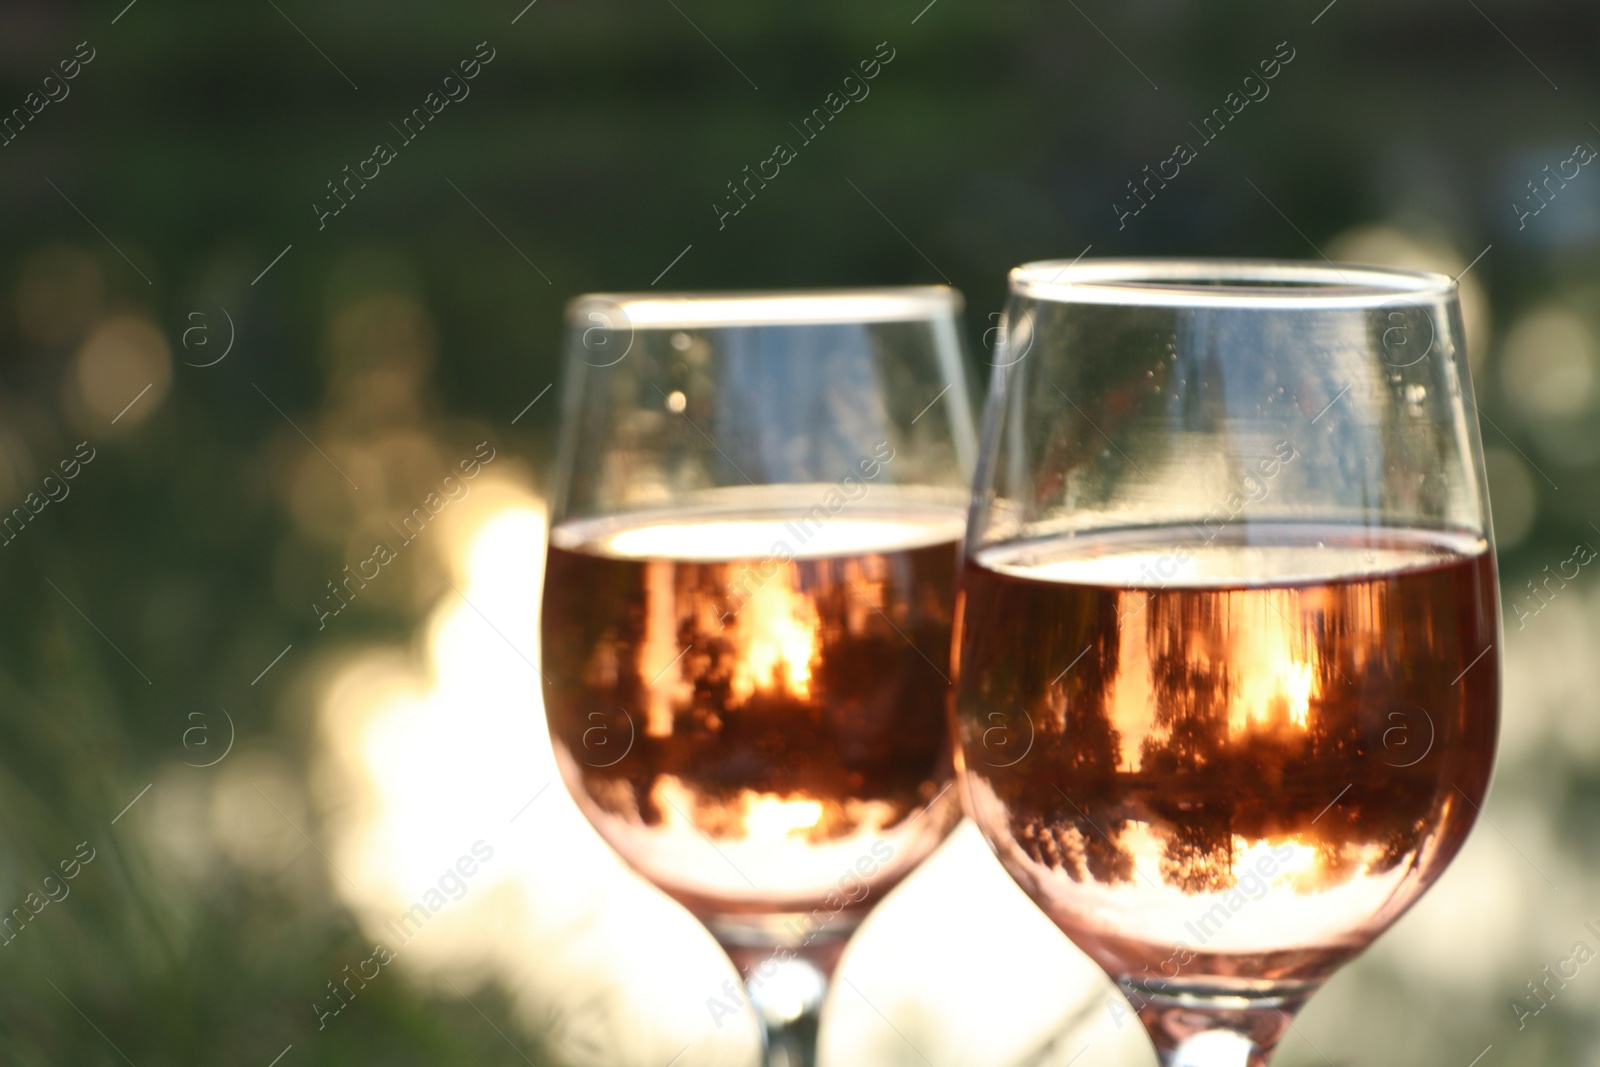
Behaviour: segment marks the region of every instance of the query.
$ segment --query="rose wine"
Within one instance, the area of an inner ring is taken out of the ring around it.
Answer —
[[[1404,911],[1443,870],[1463,842],[1487,789],[1497,731],[1498,682],[1496,577],[1493,556],[1480,538],[1418,531],[1252,525],[1197,545],[1188,529],[1035,541],[983,550],[965,564],[958,620],[957,727],[968,808],[1011,874],[1066,933],[1115,977],[1158,989],[1187,982],[1316,981],[1360,949]]]
[[[558,525],[551,533],[542,615],[545,702],[558,759],[574,796],[609,843],[643,875],[702,914],[777,913],[853,904],[899,880],[941,841],[957,817],[947,728],[948,666],[962,512],[950,507],[872,511],[861,506],[819,522],[799,511],[772,513],[678,512]]]

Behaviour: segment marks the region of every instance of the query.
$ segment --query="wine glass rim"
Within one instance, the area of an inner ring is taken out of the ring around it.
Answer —
[[[579,295],[568,302],[565,314],[570,325],[592,325],[592,314],[619,315],[635,328],[687,328],[731,326],[825,324],[920,321],[951,316],[962,310],[962,295],[950,286],[926,285],[821,289],[704,291],[696,292],[598,292]]]
[[[1008,278],[1014,295],[1058,302],[1154,306],[1345,308],[1377,308],[1396,303],[1418,303],[1452,299],[1456,290],[1455,280],[1444,274],[1369,265],[1245,259],[1118,258],[1110,259],[1033,261],[1012,269]]]

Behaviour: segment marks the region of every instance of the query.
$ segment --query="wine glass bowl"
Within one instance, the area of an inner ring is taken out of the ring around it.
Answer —
[[[1013,271],[1005,343],[1014,358],[997,358],[962,571],[954,723],[965,806],[1008,871],[1055,923],[1119,983],[1167,1062],[1262,1064],[1304,998],[1404,912],[1442,872],[1464,841],[1488,787],[1498,716],[1498,601],[1482,461],[1451,279],[1365,268],[1234,261],[1034,263]]]
[[[589,295],[570,305],[568,370],[541,623],[545,703],[557,761],[579,808],[630,866],[697,914],[736,962],[765,1029],[769,1064],[809,1064],[825,982],[853,929],[882,896],[937,847],[959,817],[946,721],[957,559],[975,447],[956,324],[960,296],[944,287],[798,293]]]
[[[735,916],[798,915],[826,903],[835,937],[852,925],[862,902],[898,881],[943,839],[956,811],[953,797],[931,818],[918,818],[951,779],[948,746],[941,727],[947,683],[917,652],[949,648],[958,529],[949,512],[901,513],[906,520],[838,519],[828,536],[852,554],[801,556],[780,565],[769,545],[785,535],[781,521],[736,492],[709,515],[703,507],[630,521],[568,524],[551,538],[546,616],[550,722],[564,776],[597,829],[624,858],[690,909],[714,922]]]

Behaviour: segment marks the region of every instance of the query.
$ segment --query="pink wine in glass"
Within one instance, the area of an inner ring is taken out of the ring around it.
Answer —
[[[573,795],[608,842],[634,867],[703,917],[792,915],[822,906],[833,931],[846,933],[859,904],[896,883],[938,844],[956,819],[946,717],[948,661],[962,511],[950,508],[870,510],[863,506],[819,523],[794,513],[676,512],[559,524],[551,533],[542,616],[546,707],[559,762]]]
[[[1496,739],[1497,629],[1494,558],[1481,537],[1433,532],[1253,524],[1200,543],[1187,527],[1015,543],[980,551],[966,563],[958,625],[957,725],[970,810],[1013,877],[1072,939],[1123,984],[1137,1008],[1142,995],[1310,990],[1397,918],[1445,868],[1464,840],[1486,791]]]

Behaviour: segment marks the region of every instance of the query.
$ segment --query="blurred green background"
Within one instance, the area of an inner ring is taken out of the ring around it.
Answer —
[[[1502,559],[1507,677],[1502,757],[1487,819],[1435,892],[1308,1008],[1280,1054],[1283,1064],[1569,1064],[1600,1055],[1600,970],[1582,967],[1539,1012],[1528,986],[1600,929],[1600,580],[1531,587],[1600,531],[1600,169],[1574,162],[1576,145],[1600,146],[1595,78],[1600,9],[1571,0],[974,3],[970,0],[755,5],[699,0],[441,4],[109,2],[0,6],[0,244],[0,505],[25,508],[0,541],[0,909],[27,909],[0,937],[0,1059],[16,1064],[645,1064],[751,1063],[751,1025],[718,1029],[702,1006],[731,972],[688,918],[618,869],[553,786],[529,683],[541,471],[555,417],[562,302],[590,289],[793,287],[948,282],[964,291],[975,376],[1010,266],[1033,258],[1161,254],[1344,258],[1461,272]],[[1153,1063],[1089,966],[1037,916],[965,831],[864,930],[833,1008],[832,1063]],[[332,581],[482,440],[497,450],[492,473],[433,538],[320,625]],[[332,983],[479,837],[499,856],[408,950],[332,1018]],[[793,129],[885,42],[894,57],[810,144]],[[1209,144],[1195,130],[1284,41],[1294,58]],[[394,129],[473,54],[494,58],[408,143]],[[798,156],[732,217],[727,183],[792,143]],[[1136,216],[1128,189],[1183,141],[1199,152]],[[383,140],[398,153],[332,217],[329,188]]]

